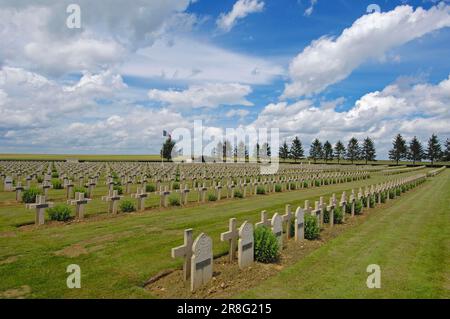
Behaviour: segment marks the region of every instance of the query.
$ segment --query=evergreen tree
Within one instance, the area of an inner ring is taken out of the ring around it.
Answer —
[[[279,153],[279,157],[284,160],[286,160],[290,155],[289,147],[288,146],[286,141],[284,141],[284,142],[280,148]]]
[[[426,158],[430,160],[432,165],[434,165],[435,160],[440,158],[441,156],[441,146],[439,142],[438,137],[434,134],[433,133],[428,142],[427,152],[426,153]]]
[[[450,161],[450,141],[447,137],[445,145],[445,149],[443,153],[443,157],[442,160],[445,161]]]
[[[326,162],[328,162],[328,160],[332,160],[333,158],[333,148],[331,143],[327,140],[324,144],[323,149],[323,153],[325,161]]]
[[[340,160],[344,158],[345,156],[346,150],[344,144],[339,140],[336,144],[334,148],[334,156],[338,159],[338,163],[340,163]]]
[[[290,153],[291,158],[295,160],[295,162],[296,162],[304,157],[304,151],[300,139],[296,136],[292,142]]]
[[[408,150],[407,159],[412,160],[414,165],[415,165],[416,161],[420,161],[424,158],[424,154],[423,147],[419,140],[418,140],[416,136],[414,136],[414,137],[410,142]]]
[[[318,158],[319,159],[323,158],[323,148],[321,142],[316,138],[311,145],[310,150],[310,156],[314,161],[315,164]]]
[[[376,153],[375,146],[373,141],[370,137],[366,137],[366,139],[364,139],[362,149],[362,157],[365,161],[366,165],[369,161],[374,161],[376,158]]]
[[[349,141],[348,143],[346,156],[348,160],[350,160],[352,164],[353,164],[355,160],[359,159],[360,153],[360,148],[358,140],[354,137],[352,137]]]
[[[168,161],[170,161],[172,158],[172,151],[175,146],[176,143],[170,137],[166,139],[166,140],[163,144],[161,151],[161,153],[162,157]]]
[[[393,147],[389,152],[389,159],[396,161],[397,165],[398,165],[400,160],[406,158],[407,153],[407,149],[406,142],[400,133],[395,138],[393,142]]]

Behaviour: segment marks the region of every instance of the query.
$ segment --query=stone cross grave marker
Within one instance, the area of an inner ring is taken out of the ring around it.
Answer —
[[[291,207],[288,203],[286,206],[286,211],[285,215],[282,216],[282,222],[285,224],[286,230],[287,239],[290,239],[291,236],[290,231],[291,226],[291,222],[293,215],[291,212]]]
[[[36,202],[32,204],[26,204],[26,208],[29,209],[35,209],[36,211],[35,220],[35,224],[38,225],[43,225],[45,222],[45,209],[52,207],[53,207],[53,203],[49,202],[46,202],[46,200],[45,196],[39,195],[37,196],[36,197]]]
[[[331,198],[330,196],[329,205],[327,206],[327,210],[329,214],[329,223],[330,227],[333,227],[334,225],[334,210],[336,206],[336,201],[335,194],[333,194]]]
[[[196,239],[193,244],[192,250],[191,265],[191,291],[195,291],[196,289],[210,281],[212,277],[213,271],[213,250],[212,239],[208,236],[202,232]]]
[[[238,252],[238,264],[241,269],[245,268],[249,266],[253,263],[254,259],[254,239],[253,228],[252,224],[245,221],[239,229]]]
[[[24,189],[23,185],[22,187],[20,180],[19,183],[18,181],[16,187],[14,187],[14,189],[16,197],[16,201],[19,202],[21,201],[21,196],[22,192]]]
[[[68,200],[72,198],[72,192],[74,185],[72,181],[70,180],[69,179],[66,185],[66,199],[68,199]]]
[[[47,197],[48,195],[48,191],[51,187],[51,185],[49,181],[48,180],[44,180],[42,185],[43,193],[44,191],[44,196]]]
[[[262,226],[270,227],[271,226],[271,222],[267,217],[267,213],[265,210],[261,212],[261,221],[255,224],[255,226],[256,228]]]
[[[161,185],[160,192],[160,207],[168,207],[168,198],[171,192],[168,190],[168,186],[165,186],[163,191],[162,189],[162,186]]]
[[[344,223],[346,215],[347,199],[346,193],[345,190],[342,194],[340,202],[340,206],[342,210],[343,215],[342,220]]]
[[[283,234],[282,226],[283,220],[282,222],[282,217],[277,213],[275,213],[271,220],[272,231],[273,233],[276,237],[278,241],[280,251],[283,247],[283,239],[282,232]]]
[[[84,206],[92,199],[85,198],[83,192],[77,192],[75,195],[75,199],[73,200],[68,200],[67,203],[71,205],[76,205],[76,211],[75,209],[77,219],[83,219],[84,217]]]
[[[187,183],[184,185],[184,189],[182,191],[182,199],[181,204],[186,206],[188,203],[188,195],[190,191],[188,188],[188,184]]]
[[[172,258],[184,258],[183,271],[184,275],[184,279],[185,281],[189,279],[191,275],[191,259],[192,255],[193,237],[193,229],[188,229],[184,231],[184,244],[180,246],[173,248],[172,247],[171,254]]]
[[[304,239],[304,212],[302,208],[300,207],[298,207],[295,213],[295,241],[299,241]]]
[[[124,196],[119,196],[117,190],[113,190],[113,192],[108,194],[107,196],[102,196],[102,200],[110,203],[109,206],[109,213],[113,214],[117,214],[118,210],[117,211],[118,205],[118,201]]]
[[[8,176],[7,176],[4,181],[4,191],[11,191],[12,189],[13,182],[12,177]]]
[[[137,199],[137,210],[140,211],[144,211],[145,209],[145,201],[148,196],[148,193],[145,192],[145,188],[143,187],[138,187],[137,189],[137,193],[131,195],[133,199],[134,198]]]
[[[96,185],[95,181],[94,179],[90,179],[89,183],[87,184],[88,190],[88,198],[93,198],[93,192],[94,188]]]
[[[237,224],[236,218],[231,218],[229,221],[229,230],[226,232],[220,234],[221,241],[228,241],[229,243],[229,261],[232,262],[235,258],[236,250],[237,246],[237,242],[239,235],[236,224]]]

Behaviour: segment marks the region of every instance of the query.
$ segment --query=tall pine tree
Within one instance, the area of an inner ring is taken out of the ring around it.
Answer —
[[[430,160],[432,165],[434,165],[435,160],[440,158],[441,156],[441,146],[439,142],[438,137],[434,134],[433,133],[428,142],[427,152],[426,153],[426,158]]]
[[[370,137],[366,137],[363,142],[362,148],[362,152],[361,157],[364,159],[366,164],[370,161],[375,161],[376,157],[376,153],[375,146],[373,141]]]
[[[441,160],[446,161],[450,161],[450,140],[447,138],[445,146],[445,149],[443,153],[443,159]]]
[[[310,159],[311,157],[314,161],[315,164],[317,160],[317,159],[321,159],[323,156],[323,148],[321,142],[317,139],[315,139],[311,145],[310,150]]]
[[[346,150],[344,144],[339,140],[336,144],[334,148],[334,157],[338,159],[338,163],[340,163],[340,160],[344,158],[345,156]]]
[[[292,142],[290,153],[291,158],[295,160],[295,162],[296,162],[304,157],[304,151],[300,139],[296,136]]]
[[[420,162],[424,157],[424,153],[422,144],[421,143],[417,138],[415,135],[411,141],[410,140],[407,157],[410,160],[412,160],[414,165],[418,161]]]
[[[176,143],[170,137],[168,138],[167,138],[162,147],[161,152],[162,157],[168,161],[170,161],[172,158],[172,151],[175,146]]]
[[[350,160],[353,165],[354,161],[359,159],[360,153],[360,148],[358,140],[354,137],[352,137],[349,141],[348,143],[346,156],[348,160]]]
[[[323,153],[325,161],[326,162],[328,162],[328,160],[332,160],[333,158],[333,148],[331,143],[327,140],[324,144],[323,149]]]
[[[407,153],[407,149],[406,142],[400,133],[395,138],[393,142],[393,146],[391,150],[389,152],[389,159],[396,161],[397,165],[398,165],[400,160],[406,158]]]
[[[281,147],[280,145],[279,153],[279,157],[284,160],[286,160],[289,156],[290,155],[289,148],[287,144],[286,139],[284,142]]]

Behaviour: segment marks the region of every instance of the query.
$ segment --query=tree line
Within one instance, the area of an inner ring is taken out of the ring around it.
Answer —
[[[353,163],[356,161],[365,161],[365,163],[376,161],[376,149],[375,144],[372,138],[367,137],[360,143],[357,138],[353,137],[348,141],[346,147],[340,139],[333,145],[327,139],[323,144],[317,137],[311,144],[308,157],[305,156],[302,142],[296,135],[289,146],[286,139],[279,149],[278,154],[280,159],[297,161],[305,159],[313,160],[315,164],[319,160],[330,161],[335,160],[339,163],[344,159]],[[424,160],[430,160],[433,165],[436,160],[446,161],[450,161],[450,142],[448,137],[442,148],[437,135],[433,134],[429,139],[425,149],[417,137],[413,137],[409,143],[399,133],[393,140],[392,147],[389,151],[389,159],[394,161],[398,164],[400,160],[409,160],[415,163]],[[248,148],[243,141],[234,146],[230,141],[225,140],[224,142],[218,142],[217,146],[213,148],[210,156],[220,161],[225,161],[231,159],[248,162],[250,157]],[[253,156],[258,162],[265,159],[269,160],[272,154],[272,151],[268,143],[263,143],[261,146],[258,142],[253,149]],[[171,154],[172,150],[175,146],[175,142],[169,137],[164,143],[160,153],[166,159],[171,161]]]
[[[433,134],[428,140],[426,150],[416,136],[413,137],[408,144],[401,134],[398,134],[394,139],[392,148],[389,152],[389,159],[397,162],[397,165],[400,160],[409,160],[415,163],[425,159],[431,161],[432,165],[438,160],[445,161],[450,161],[450,142],[447,137],[443,150],[437,135]]]

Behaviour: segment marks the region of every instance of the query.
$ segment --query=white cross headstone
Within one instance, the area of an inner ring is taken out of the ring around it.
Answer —
[[[241,269],[245,268],[249,266],[253,263],[254,259],[254,244],[253,225],[245,221],[241,226],[239,230],[238,253],[238,264]]]
[[[192,255],[193,237],[193,229],[188,229],[184,231],[184,244],[180,246],[173,248],[172,247],[171,254],[172,258],[184,258],[183,271],[184,275],[184,279],[185,281],[190,278],[191,274],[191,259]]]
[[[212,277],[213,271],[213,248],[212,241],[210,237],[203,233],[196,238],[193,244],[192,250],[191,265],[191,291],[195,291],[196,289],[210,281]]]

